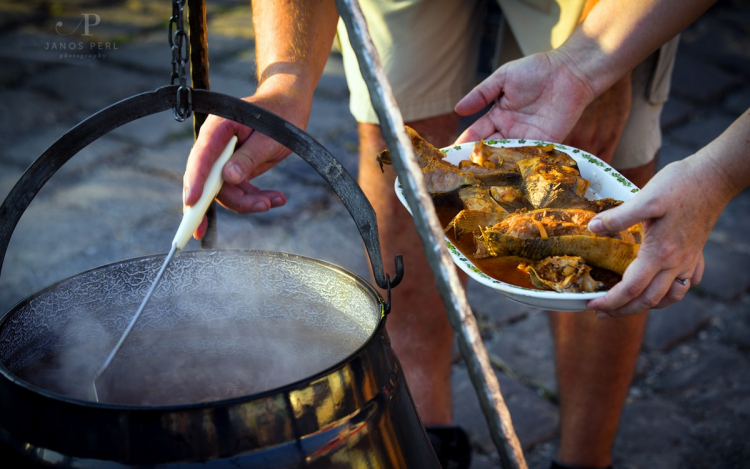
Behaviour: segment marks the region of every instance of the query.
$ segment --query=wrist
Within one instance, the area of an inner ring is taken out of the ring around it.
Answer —
[[[560,60],[563,66],[580,81],[582,87],[592,94],[592,100],[604,93],[622,77],[628,70],[618,67],[616,63],[611,63],[611,59],[602,49],[597,42],[586,38],[582,39],[579,34],[575,34],[558,49],[549,52]]]
[[[311,111],[313,98],[314,87],[310,88],[293,76],[289,75],[278,74],[259,85],[254,94],[246,99],[274,113],[304,130],[307,125]]]
[[[568,93],[583,97],[585,102],[581,103],[585,106],[595,99],[607,89],[598,89],[598,82],[593,78],[596,74],[591,72],[595,70],[588,62],[587,54],[582,49],[575,47],[566,48],[562,46],[547,53],[550,62],[553,64],[553,70],[556,70],[557,77],[568,77],[569,81],[567,85],[569,88]]]
[[[722,207],[743,190],[744,186],[738,183],[736,179],[737,174],[734,173],[731,165],[726,165],[722,158],[722,154],[713,150],[710,146],[703,148],[694,154],[685,159],[695,177],[696,181],[700,181],[700,191],[715,199]],[[739,174],[743,174],[740,170]]]
[[[264,94],[269,95],[273,94],[284,95],[300,99],[307,99],[311,101],[317,82],[312,80],[309,73],[303,67],[293,63],[285,63],[277,62],[265,68],[263,72],[258,72],[258,86],[255,94]]]
[[[750,154],[750,110],[748,110],[717,138],[687,159],[698,175],[705,174],[706,185],[713,188],[717,194],[728,201],[750,186],[750,172],[747,168],[748,158]]]

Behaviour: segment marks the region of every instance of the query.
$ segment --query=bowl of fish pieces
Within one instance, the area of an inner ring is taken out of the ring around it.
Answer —
[[[519,139],[508,139],[473,142],[439,149],[433,146],[412,129],[406,127],[441,224],[445,230],[445,241],[454,263],[476,281],[495,290],[510,300],[542,309],[562,311],[584,311],[588,300],[601,296],[616,284],[637,253],[643,236],[643,227],[640,223],[618,233],[594,234],[587,229],[588,223],[596,214],[619,205],[637,193],[637,187],[600,159],[579,149],[557,143]],[[403,205],[409,210],[401,183],[396,178],[395,191]],[[388,149],[377,156],[380,164],[390,164],[390,155]]]

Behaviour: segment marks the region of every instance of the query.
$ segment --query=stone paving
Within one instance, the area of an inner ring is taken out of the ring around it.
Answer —
[[[614,452],[616,468],[747,468],[750,450],[750,242],[744,230],[749,229],[750,193],[746,190],[727,207],[705,247],[706,271],[702,285],[693,288],[681,303],[651,313],[637,372],[622,418]],[[28,165],[68,129],[98,110],[121,99],[168,84],[171,70],[166,34],[169,4],[152,0],[104,2],[80,0],[54,3],[31,0],[2,2],[0,12],[0,199],[4,199]],[[89,145],[55,175],[36,198],[15,230],[0,279],[0,311],[51,283],[96,266],[138,256],[166,252],[181,217],[181,177],[192,140],[191,124],[177,123],[169,111],[125,125]],[[750,2],[722,0],[683,34],[673,80],[673,91],[662,118],[665,137],[659,166],[687,156],[710,141],[750,105]],[[531,468],[546,468],[556,449],[559,423],[552,343],[545,312],[511,302],[472,281],[466,288]],[[368,268],[356,227],[336,196],[305,162],[293,155],[256,181],[260,187],[286,189],[288,205],[259,216],[241,216],[219,209],[219,247],[289,251],[325,260],[367,277]],[[237,97],[254,92],[253,38],[249,8],[243,1],[208,1],[211,89]],[[357,125],[348,112],[347,93],[339,55],[333,51],[317,93],[308,131],[342,161],[351,174],[357,173]],[[473,469],[498,467],[496,454],[463,363],[458,357],[454,366],[455,417],[470,433],[475,449]],[[82,37],[82,20],[85,13],[98,15],[98,23],[89,15],[91,36]],[[187,249],[199,248],[193,240]]]

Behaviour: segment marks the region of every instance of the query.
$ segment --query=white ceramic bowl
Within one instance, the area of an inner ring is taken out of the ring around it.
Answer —
[[[525,288],[506,283],[488,276],[480,270],[446,237],[445,240],[449,251],[455,263],[474,280],[496,290],[505,297],[514,301],[543,309],[561,311],[585,311],[587,301],[605,294],[605,292],[587,293],[563,293]],[[560,144],[555,144],[556,149],[566,153],[577,161],[582,177],[592,183],[586,193],[586,198],[595,199],[609,197],[623,201],[632,198],[639,189],[606,163],[596,157],[576,148]],[[469,158],[474,146],[473,142],[441,149],[446,155],[446,160],[454,164]],[[514,147],[534,145],[545,146],[551,142],[517,139],[487,140],[486,144],[497,147]],[[409,208],[398,179],[396,179],[395,188],[398,198],[405,207]]]

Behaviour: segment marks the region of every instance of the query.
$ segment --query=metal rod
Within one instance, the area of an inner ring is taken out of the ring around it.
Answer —
[[[193,89],[201,89],[210,90],[207,31],[206,9],[204,0],[187,0],[188,12],[188,29],[190,45],[190,62],[191,84]],[[218,236],[216,218],[216,204],[211,204],[206,214],[208,222],[207,230],[201,241],[201,248],[216,249]],[[194,136],[197,140],[202,125],[207,118],[207,114],[194,112],[193,119]]]
[[[497,448],[504,468],[523,469],[527,467],[520,444],[514,430],[510,415],[500,391],[500,387],[480,335],[476,322],[444,241],[444,234],[425,184],[422,172],[417,163],[411,142],[405,132],[403,120],[367,29],[367,25],[357,0],[337,0],[338,11],[344,22],[355,52],[385,139],[393,158],[393,165],[404,188],[404,193],[414,218],[415,224],[423,245],[428,262],[434,273],[437,285],[445,304],[449,320],[456,334],[459,347],[466,362],[470,378],[475,388],[494,443]]]
[[[145,308],[170,262],[174,256],[177,250],[177,245],[173,244],[170,251],[155,278],[150,288],[144,298],[135,314],[126,328],[120,337],[117,343],[99,369],[94,375],[93,380],[93,391],[96,402],[99,402],[98,394],[96,390],[96,381],[101,376],[111,363],[125,341],[141,314]]]

